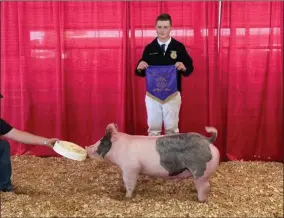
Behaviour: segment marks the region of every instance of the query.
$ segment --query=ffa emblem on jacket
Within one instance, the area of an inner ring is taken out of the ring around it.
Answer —
[[[170,55],[172,59],[176,59],[177,57],[177,52],[175,51],[171,51],[171,54]]]

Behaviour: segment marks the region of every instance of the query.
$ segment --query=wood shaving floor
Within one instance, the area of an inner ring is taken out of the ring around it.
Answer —
[[[1,217],[94,217],[98,216],[113,217],[141,216],[146,217],[283,217],[283,164],[270,162],[229,162],[221,163],[216,173],[211,180],[211,190],[208,203],[198,203],[192,179],[179,181],[171,180],[154,179],[146,176],[141,176],[138,182],[135,198],[130,201],[124,200],[124,194],[122,179],[119,168],[108,163],[95,161],[90,159],[80,162],[58,157],[43,158],[24,155],[12,157],[13,174],[12,178],[15,189],[15,193],[1,193]]]

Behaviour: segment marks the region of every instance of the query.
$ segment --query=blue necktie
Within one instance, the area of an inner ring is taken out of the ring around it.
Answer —
[[[165,53],[165,48],[166,44],[162,44],[161,47],[164,53]]]

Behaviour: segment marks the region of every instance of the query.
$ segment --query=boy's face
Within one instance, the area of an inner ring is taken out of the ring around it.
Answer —
[[[156,24],[156,31],[159,39],[164,40],[165,40],[169,39],[170,35],[170,33],[172,29],[170,22],[171,21],[160,21],[158,20]]]

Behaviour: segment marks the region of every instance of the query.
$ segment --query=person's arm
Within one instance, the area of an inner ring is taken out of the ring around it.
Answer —
[[[148,66],[148,63],[146,62],[147,46],[146,46],[143,52],[142,57],[138,62],[135,69],[135,73],[137,76],[144,77],[146,76],[145,69],[145,68],[149,67]],[[137,69],[141,67],[139,66],[143,67],[144,69]],[[139,65],[140,63],[140,66]]]
[[[193,62],[192,58],[191,58],[186,50],[185,46],[183,45],[182,44],[181,54],[181,58],[180,60],[184,65],[186,69],[185,71],[183,70],[179,71],[184,75],[182,76],[188,76],[192,73],[194,69]]]
[[[40,145],[44,145],[49,147],[53,147],[54,143],[59,139],[53,138],[49,139],[41,136],[34,135],[30,133],[13,128],[13,129],[3,136],[4,137],[24,144]]]

